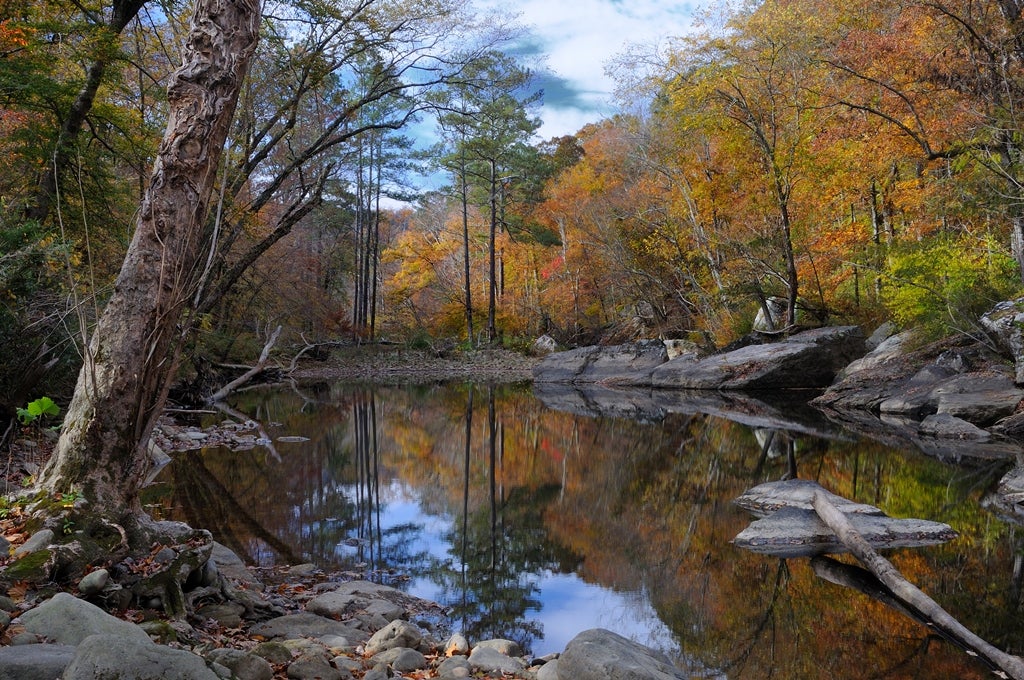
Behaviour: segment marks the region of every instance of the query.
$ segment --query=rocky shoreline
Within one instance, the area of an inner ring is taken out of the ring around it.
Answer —
[[[9,597],[0,597],[0,623],[4,623],[4,645],[0,647],[0,677],[4,680],[228,680],[345,680],[349,679],[502,677],[540,680],[618,678],[680,678],[684,677],[661,655],[613,633],[597,629],[584,631],[571,641],[563,653],[533,659],[516,642],[500,639],[470,641],[457,632],[449,632],[442,607],[391,587],[361,580],[336,580],[309,563],[254,573],[228,548],[214,542],[210,559],[194,589],[200,591],[193,616],[168,620],[153,610],[128,610],[116,618],[95,603],[103,603],[113,585],[105,568],[89,573],[78,585],[77,596],[63,592],[17,603]]]

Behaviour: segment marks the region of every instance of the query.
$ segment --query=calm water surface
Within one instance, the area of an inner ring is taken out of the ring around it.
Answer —
[[[1015,528],[984,507],[983,498],[1006,469],[1005,462],[954,468],[924,456],[845,436],[821,422],[772,432],[700,412],[700,404],[673,411],[618,405],[615,411],[631,417],[595,417],[593,399],[561,400],[551,409],[527,387],[454,385],[402,389],[326,385],[247,395],[233,406],[266,424],[270,444],[243,451],[214,448],[179,455],[163,475],[153,501],[167,515],[210,529],[218,539],[257,565],[307,562],[381,581],[449,607],[454,624],[472,640],[499,637],[517,640],[538,655],[560,650],[581,630],[601,626],[665,652],[696,677],[763,678],[983,678],[991,673],[961,650],[930,635],[925,627],[857,592],[818,579],[805,559],[782,560],[737,549],[729,541],[752,520],[730,501],[754,484],[795,474],[857,501],[875,504],[892,516],[929,518],[950,523],[962,537],[943,546],[889,554],[902,572],[980,636],[1009,651],[1024,651],[1024,623],[1021,619],[1021,540]],[[805,433],[820,428],[828,431],[824,438]]]

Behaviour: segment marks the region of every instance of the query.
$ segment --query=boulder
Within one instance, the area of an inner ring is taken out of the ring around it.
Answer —
[[[556,340],[550,336],[545,334],[535,339],[531,345],[531,354],[538,356],[545,356],[557,351],[558,347],[558,344]]]
[[[141,641],[114,635],[89,635],[78,647],[74,659],[64,672],[61,680],[95,680],[99,678],[106,680],[219,680],[217,675],[208,667],[202,658],[190,652],[156,644],[149,640]]]
[[[126,641],[133,640],[141,642],[151,643],[150,638],[139,626],[112,616],[98,607],[61,591],[35,608],[21,615],[20,620],[26,631],[61,644],[78,645],[88,637],[97,634],[108,634]]]
[[[420,628],[406,621],[396,620],[386,626],[372,635],[365,645],[364,652],[368,657],[395,647],[403,647],[413,649],[418,649],[424,638],[424,633]]]
[[[779,330],[785,324],[788,305],[788,301],[784,298],[772,296],[766,299],[764,305],[759,307],[752,325],[752,330],[763,332],[770,332]],[[764,314],[767,308],[768,315]]]
[[[688,676],[671,664],[664,655],[609,631],[602,629],[591,629],[582,632],[570,641],[558,662],[557,672],[559,680],[682,680]]]
[[[57,644],[27,644],[21,645],[0,647],[0,680],[52,680],[59,677],[74,658],[76,650],[74,646]]]
[[[519,659],[511,657],[492,647],[477,645],[468,658],[470,666],[475,669],[489,673],[520,673],[527,665]]]
[[[541,360],[533,370],[534,380],[540,382],[586,383],[604,382],[609,380],[631,384],[645,384],[652,369],[668,361],[668,352],[663,340],[648,340],[635,343],[611,346],[590,346],[551,354]]]
[[[651,371],[651,383],[653,387],[682,389],[749,390],[762,390],[825,387],[831,383],[839,370],[864,354],[864,336],[860,328],[855,326],[817,328],[799,333],[779,342],[746,346],[732,351],[714,355],[695,361],[687,359],[669,361]]]
[[[999,302],[993,309],[983,315],[980,320],[982,326],[998,345],[1004,349],[1015,362],[1015,383],[1024,385],[1024,297],[1016,300]]]
[[[221,648],[211,650],[205,657],[210,661],[230,669],[233,680],[272,680],[274,673],[273,668],[268,661],[253,653],[238,649]]]

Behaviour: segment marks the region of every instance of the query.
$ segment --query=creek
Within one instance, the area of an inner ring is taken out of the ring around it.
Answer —
[[[694,677],[765,678],[970,678],[990,675],[978,661],[914,621],[868,597],[817,578],[805,558],[783,560],[738,549],[729,541],[753,519],[731,501],[755,484],[797,474],[853,500],[878,506],[891,516],[925,518],[949,523],[960,536],[945,545],[886,553],[902,572],[981,637],[1010,652],[1024,650],[1024,624],[1020,615],[1023,569],[1021,532],[986,507],[985,498],[1010,463],[997,460],[953,467],[914,451],[898,450],[830,428],[770,430],[694,409],[616,417],[590,415],[584,408],[549,408],[528,386],[452,384],[401,388],[323,384],[295,389],[250,392],[235,399],[232,407],[265,424],[269,441],[248,450],[209,448],[175,455],[145,499],[155,514],[205,528],[249,562],[262,566],[310,562],[327,571],[384,582],[448,607],[451,623],[471,640],[499,637],[515,640],[536,655],[560,651],[580,631],[601,626],[664,652]]]

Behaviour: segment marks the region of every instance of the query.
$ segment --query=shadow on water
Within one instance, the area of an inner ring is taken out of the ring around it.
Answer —
[[[1024,649],[1024,627],[1020,622],[1020,534],[983,509],[979,500],[997,473],[989,469],[965,469],[854,437],[798,403],[775,405],[707,395],[696,401],[677,394],[647,393],[641,402],[626,401],[612,391],[576,396],[517,388],[463,385],[373,389],[322,384],[301,397],[288,391],[247,394],[233,406],[265,423],[281,459],[259,447],[245,452],[216,448],[177,456],[152,500],[164,515],[207,528],[245,558],[259,565],[312,561],[328,571],[371,578],[442,603],[469,638],[503,637],[516,640],[537,654],[561,650],[572,636],[589,627],[605,627],[669,654],[694,677],[979,678],[988,674],[984,666],[902,614],[819,579],[807,560],[773,560],[736,548],[729,542],[750,520],[731,501],[754,484],[795,476],[814,480],[840,495],[880,507],[893,517],[922,517],[950,523],[962,536],[950,544],[891,555],[898,567],[964,623],[1004,650]]]

